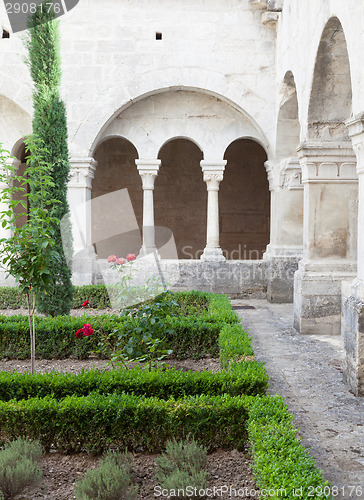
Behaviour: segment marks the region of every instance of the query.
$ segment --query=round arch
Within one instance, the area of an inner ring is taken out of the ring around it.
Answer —
[[[198,259],[202,253],[206,242],[207,192],[200,165],[202,158],[202,152],[193,141],[183,138],[173,138],[164,144],[159,153],[161,164],[158,176],[155,181],[154,198],[156,234],[156,240],[158,245],[158,227],[169,228],[173,234],[179,259]]]
[[[298,103],[296,86],[294,77],[292,72],[288,71],[285,75],[281,89],[280,95],[281,97],[277,123],[276,150],[276,158],[279,159],[287,158],[296,156],[296,150],[300,140],[300,125],[298,111]]]
[[[108,233],[105,228],[119,226],[118,213],[103,212],[99,210],[94,210],[94,204],[91,211],[92,239],[98,258],[107,258],[109,254],[124,255],[130,252],[137,252],[140,248],[139,234],[142,227],[142,206],[143,208],[141,181],[135,163],[138,153],[134,145],[126,139],[121,137],[114,137],[106,139],[99,144],[94,155],[97,165],[92,185],[91,198],[95,199],[118,190],[127,189],[134,214],[130,214],[130,217],[135,215],[139,230],[135,232],[135,242],[132,234],[126,243],[121,234],[103,240],[103,235]],[[128,248],[124,247],[127,242],[130,246]]]
[[[267,159],[266,150],[258,143],[248,138],[239,138],[231,143],[226,149],[224,157],[227,162],[223,180],[220,184],[219,200],[220,216],[220,244],[227,260],[252,260],[261,259],[270,238],[270,192],[264,163]]]
[[[169,90],[163,93],[158,93],[134,103],[116,117],[108,126],[99,137],[99,143],[106,137],[118,136],[126,138],[134,144],[141,159],[156,159],[159,151],[171,138],[183,137],[193,141],[203,152],[204,159],[217,160],[222,159],[226,148],[230,143],[240,137],[250,137],[264,146],[266,142],[259,129],[242,113],[219,98],[202,92],[190,91],[184,90]]]
[[[267,134],[253,117],[259,114],[259,110],[263,111],[265,107],[265,102],[253,92],[241,88],[241,82],[230,81],[227,89],[221,81],[222,86],[211,85],[211,81],[218,82],[213,72],[180,68],[180,75],[176,75],[176,71],[164,71],[162,79],[159,71],[149,73],[144,79],[142,74],[133,89],[124,88],[118,83],[118,87],[109,89],[109,95],[105,106],[105,99],[101,102],[96,102],[80,125],[78,121],[72,124],[70,135],[70,150],[72,155],[77,156],[92,155],[105,131],[116,118],[130,107],[149,97],[163,93],[181,91],[189,91],[215,97],[236,110],[245,119],[251,123],[254,130],[253,136],[261,142],[266,150],[270,152],[270,144],[267,138]],[[186,84],[180,85],[181,80]]]
[[[340,20],[336,17],[331,17],[326,24],[321,36],[316,57],[308,111],[307,135],[309,139],[319,139],[323,141],[339,141],[348,140],[347,130],[344,121],[352,115],[352,91],[350,65],[345,35]]]

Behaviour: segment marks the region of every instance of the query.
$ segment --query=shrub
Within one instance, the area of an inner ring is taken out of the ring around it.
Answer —
[[[79,359],[86,359],[90,352],[97,352],[98,356],[102,358],[110,357],[112,353],[119,336],[125,332],[136,342],[141,342],[143,335],[143,330],[139,325],[139,320],[126,317],[120,317],[113,315],[90,316],[86,314],[80,317],[60,316],[55,318],[35,317],[37,335],[36,356],[47,359],[62,359],[73,356]],[[166,349],[172,349],[176,358],[197,357],[218,356],[218,338],[221,327],[220,323],[203,322],[191,316],[178,318],[168,316],[163,320],[165,336]],[[29,357],[30,351],[28,344],[29,332],[29,324],[26,317],[20,316],[0,316],[0,357],[24,359]],[[90,323],[95,334],[88,338],[76,339],[75,332],[82,327],[86,323]]]
[[[72,308],[76,309],[81,308],[83,303],[88,300],[91,308],[97,308],[102,309],[111,307],[110,301],[107,288],[105,285],[86,285],[82,286],[74,286],[73,297],[73,301]]]
[[[42,450],[40,444],[36,442],[31,443],[19,438],[17,440],[7,445],[0,453],[0,496],[6,500],[12,498],[20,493],[27,487],[36,485],[41,480],[42,472],[36,461],[42,456]]]
[[[163,449],[167,441],[173,438],[184,439],[190,435],[209,449],[232,446],[241,450],[246,440],[246,425],[250,402],[248,396],[231,397],[227,395],[219,396],[198,396],[165,400],[125,394],[102,395],[93,393],[85,397],[69,396],[59,401],[49,397],[18,401],[0,402],[0,425],[3,439],[9,440],[21,435],[26,435],[33,439],[39,439],[46,450],[53,446],[61,452],[77,452],[83,450],[99,453],[111,447],[133,450],[141,448],[145,451],[155,452]]]
[[[297,437],[297,431],[291,424],[292,419],[282,398],[278,397],[269,397],[253,399],[249,414],[248,432],[251,451],[253,458],[253,469],[257,484],[261,488],[276,490],[283,490],[282,498],[295,498],[294,490],[298,491],[302,488],[302,492],[298,497],[302,499],[314,499],[331,498],[329,484],[325,482],[321,471],[316,468],[313,459]],[[319,488],[316,495],[314,488]]]
[[[90,352],[98,351],[99,357],[106,357],[110,354],[105,339],[123,326],[120,318],[116,316],[104,315],[96,317],[84,315],[80,317],[60,316],[55,318],[47,317],[35,317],[37,335],[36,356],[46,359],[62,359],[73,356],[79,359],[86,359]],[[0,317],[0,356],[11,358],[25,359],[29,357],[30,351],[28,344],[29,331],[29,324],[27,317],[20,316]],[[86,323],[91,323],[95,334],[87,338],[77,339],[74,333]]]
[[[231,363],[235,363],[245,359],[250,358],[254,355],[254,352],[251,343],[251,339],[243,329],[240,324],[226,324],[221,327],[219,337],[220,357],[220,361],[223,368],[228,369]]]
[[[232,370],[213,373],[209,371],[199,372],[184,372],[180,370],[171,369],[164,371],[145,372],[139,369],[102,371],[93,370],[89,371],[83,371],[77,374],[51,372],[44,374],[20,374],[16,372],[0,372],[0,400],[7,401],[14,399],[19,400],[50,395],[57,400],[71,395],[80,396],[86,396],[92,392],[98,392],[102,394],[121,393],[125,392],[134,394],[167,399],[172,397],[176,398],[203,394],[213,396],[228,394],[232,396],[264,394],[268,383],[268,378],[262,364],[252,361],[235,365]]]
[[[81,500],[120,500],[121,498],[125,500],[132,500],[137,498],[137,487],[132,485],[130,476],[131,464],[131,456],[127,454],[121,454],[114,452],[108,452],[101,461],[98,468],[88,471],[83,479],[77,482],[76,487],[76,499]]]
[[[158,467],[156,477],[161,487],[170,490],[174,490],[181,493],[175,498],[204,498],[194,493],[189,494],[189,488],[196,488],[198,490],[206,488],[207,478],[207,450],[192,439],[187,441],[179,441],[173,440],[168,442],[166,446],[166,453],[155,460]]]
[[[11,309],[26,308],[26,299],[24,295],[20,291],[18,287],[0,287],[0,309]]]

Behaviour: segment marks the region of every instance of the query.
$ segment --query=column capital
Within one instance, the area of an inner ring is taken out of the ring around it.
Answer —
[[[80,158],[71,158],[70,163],[71,169],[70,176],[70,180],[68,186],[72,188],[87,188],[91,189],[92,185],[92,181],[94,177],[97,165],[97,161],[91,157],[84,157]]]
[[[293,157],[274,161],[270,160],[264,163],[267,173],[270,191],[285,190],[303,189],[302,178],[302,171],[300,163],[297,157]]]
[[[139,175],[141,176],[142,182],[142,186],[143,190],[149,189],[152,190],[154,189],[155,178],[157,177],[161,164],[161,160],[157,159],[153,160],[135,159],[135,163],[137,167]]]
[[[207,185],[207,190],[219,190],[219,185],[223,178],[224,173],[227,162],[226,160],[214,161],[206,160],[202,160],[200,163],[202,170],[203,174],[203,178]]]
[[[364,112],[362,112],[352,117],[345,122],[345,124],[348,129],[349,136],[352,141],[353,149],[356,155],[358,164],[357,165],[357,172],[359,175],[364,173]]]
[[[350,143],[346,141],[344,142],[307,142],[300,144],[297,149],[298,155],[302,169],[302,177],[303,183],[352,183],[357,183],[358,179],[356,171],[356,157]]]

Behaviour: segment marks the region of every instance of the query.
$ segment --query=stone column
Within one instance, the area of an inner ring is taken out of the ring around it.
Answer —
[[[96,170],[97,162],[90,156],[85,158],[73,158],[70,160],[71,170],[71,177],[68,186],[68,200],[70,209],[73,239],[74,256],[72,264],[72,275],[73,283],[79,286],[92,283],[96,256],[91,241],[91,195],[92,181]]]
[[[0,286],[11,286],[15,284],[15,280],[12,277],[6,278],[7,272],[1,268],[0,271]],[[0,238],[9,238],[13,235],[9,228],[3,228],[0,222]],[[7,163],[10,166],[14,167],[16,172],[20,165],[21,165],[21,161],[15,158],[10,158]],[[8,209],[8,205],[5,203],[0,203],[0,212],[4,211]],[[9,185],[6,183],[0,183],[0,190],[6,189]],[[4,171],[1,173],[5,173]]]
[[[345,351],[345,358],[343,375],[344,381],[352,391],[359,396],[364,396],[364,112],[348,120],[346,123],[352,142],[357,161],[357,172],[359,180],[358,207],[358,218],[357,275],[354,281],[350,282],[344,282],[342,288],[342,329]]]
[[[141,255],[145,255],[152,254],[157,255],[157,250],[155,240],[154,209],[154,188],[155,180],[158,174],[161,163],[161,160],[149,160],[137,159],[135,161],[140,176],[142,180],[143,196],[143,242],[141,251]]]
[[[270,242],[262,259],[267,262],[268,279],[267,286],[267,301],[279,303],[293,302],[293,286],[294,274],[302,257],[303,245],[303,194],[302,173],[298,158],[288,158],[277,161],[267,161],[265,165],[268,176],[269,186],[271,193],[271,213]]]
[[[304,187],[304,205],[303,258],[295,275],[294,292],[294,326],[300,333],[333,335],[340,334],[341,296],[341,284],[343,280],[353,279],[356,273],[357,221],[357,202],[358,180],[356,172],[356,160],[349,142],[333,143],[322,143],[314,142],[301,144],[298,149]]]
[[[206,246],[202,255],[201,256],[201,260],[206,261],[213,261],[217,262],[226,260],[220,247],[219,240],[219,208],[218,195],[220,182],[223,180],[223,175],[227,161],[226,160],[216,161],[211,161],[203,160],[200,162],[203,173],[203,178],[207,185],[208,195],[207,218],[207,231]]]

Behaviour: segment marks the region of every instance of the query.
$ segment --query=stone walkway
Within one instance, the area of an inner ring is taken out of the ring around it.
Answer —
[[[271,379],[269,393],[283,396],[294,419],[294,425],[300,429],[299,435],[303,438],[303,444],[310,449],[318,466],[332,486],[336,484],[343,493],[334,498],[349,499],[364,498],[364,398],[355,398],[342,382],[342,369],[344,354],[341,336],[330,336],[300,335],[292,326],[293,308],[292,304],[270,304],[264,300],[232,300],[233,306],[253,305],[256,309],[236,309],[244,327],[252,335],[256,359],[265,362],[267,372]]]

